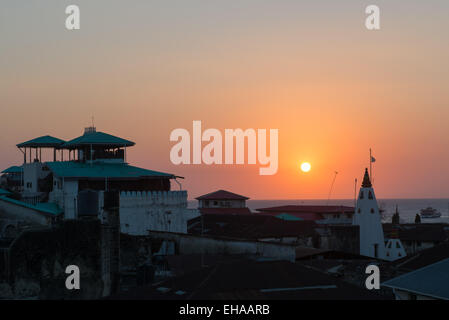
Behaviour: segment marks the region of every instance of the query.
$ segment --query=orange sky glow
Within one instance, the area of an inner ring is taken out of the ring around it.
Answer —
[[[361,180],[364,168],[369,165],[369,147],[377,160],[374,165],[374,184],[378,198],[449,198],[449,43],[447,39],[449,3],[442,1],[410,1],[409,7],[381,0],[382,29],[373,33],[363,28],[364,8],[358,1],[343,1],[338,5],[294,4],[290,1],[248,1],[241,4],[211,1],[196,11],[182,2],[170,6],[162,1],[139,2],[133,7],[122,8],[119,1],[111,1],[107,12],[99,1],[79,1],[82,18],[81,31],[69,32],[63,29],[65,1],[43,5],[35,3],[19,4],[8,0],[0,3],[0,102],[1,106],[0,169],[22,162],[23,157],[15,144],[47,133],[62,139],[71,139],[81,135],[93,116],[97,130],[113,134],[136,142],[136,146],[128,150],[128,161],[135,165],[176,174],[187,178],[182,182],[190,198],[219,189],[226,189],[256,199],[326,199],[335,171],[339,171],[331,197],[336,199],[353,198],[355,177]],[[279,169],[275,176],[259,176],[259,165],[172,165],[168,156],[174,143],[169,141],[170,132],[178,127],[192,130],[192,120],[201,120],[204,128],[279,129]],[[307,174],[300,170],[300,163],[307,161],[313,166]],[[414,19],[419,12],[422,19]]]

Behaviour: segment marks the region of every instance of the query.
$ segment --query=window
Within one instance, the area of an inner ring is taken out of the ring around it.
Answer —
[[[373,200],[371,199],[373,199],[373,195],[371,191],[369,191],[368,198],[369,199]]]
[[[27,188],[30,189],[32,188],[32,182],[27,182],[26,185]]]
[[[209,202],[210,201],[206,200],[205,199],[204,204],[205,207],[209,207]]]
[[[218,204],[218,201],[214,201],[213,204],[215,206],[219,205]]]
[[[371,207],[370,211],[373,215],[375,212],[376,211],[372,208]]]
[[[364,197],[364,193],[362,190],[360,193],[360,197],[358,198],[363,199]]]
[[[359,207],[357,211],[360,215],[361,212],[361,209]]]
[[[417,300],[417,295],[412,293],[409,293],[409,300]]]
[[[396,242],[396,248],[400,249],[400,247],[399,242]]]
[[[378,244],[374,244],[374,257],[377,258],[378,256]]]

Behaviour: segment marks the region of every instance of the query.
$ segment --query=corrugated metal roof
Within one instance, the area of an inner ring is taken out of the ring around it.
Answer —
[[[87,132],[81,136],[67,142],[62,146],[65,148],[75,148],[83,146],[94,145],[105,145],[113,147],[133,146],[135,143],[131,141],[124,139],[108,134],[101,132]]]
[[[12,193],[8,191],[7,190],[3,189],[1,189],[0,187],[0,195],[8,195]]]
[[[23,167],[19,166],[12,166],[8,168],[1,172],[2,173],[22,173],[23,171]]]
[[[20,148],[23,147],[37,147],[41,148],[48,147],[54,148],[52,147],[58,147],[65,143],[65,141],[48,135],[45,135],[16,145]]]
[[[94,162],[92,164],[88,163],[69,161],[63,162],[51,162],[45,163],[56,176],[67,178],[73,177],[80,178],[131,178],[154,177],[166,177],[173,178],[174,174],[165,173],[131,166],[125,163],[116,163]]]
[[[366,289],[343,281],[334,277],[298,264],[285,261],[254,261],[247,259],[243,259],[236,261],[224,261],[212,266],[199,268],[186,274],[168,279],[153,285],[146,285],[109,297],[109,299],[148,299],[155,300],[159,299],[170,300],[189,299],[198,300],[223,298],[228,299],[246,298],[250,299],[293,300],[344,300],[370,300],[387,299],[384,296]],[[183,295],[176,295],[177,291],[187,292]],[[170,290],[157,290],[162,287]]]
[[[62,213],[63,211],[56,205],[58,204],[50,203],[39,203],[35,205],[34,205],[17,200],[9,198],[5,196],[0,196],[0,200],[2,200],[19,206],[35,210],[39,212],[54,215],[58,215]]]
[[[414,271],[386,281],[383,285],[395,289],[403,290],[417,294],[436,298],[449,300],[449,258]]]
[[[196,198],[198,200],[247,200],[250,198],[240,195],[224,190],[219,190],[214,192],[203,195]]]

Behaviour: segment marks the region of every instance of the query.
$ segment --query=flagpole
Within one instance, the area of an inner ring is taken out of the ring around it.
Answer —
[[[369,149],[370,155],[370,159],[369,166],[370,164],[370,169],[369,176],[370,174],[370,179],[372,182],[372,155],[371,148]]]

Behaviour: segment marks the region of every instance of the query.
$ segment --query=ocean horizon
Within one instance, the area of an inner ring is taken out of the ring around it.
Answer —
[[[394,214],[397,206],[402,224],[403,223],[413,223],[416,215],[422,209],[428,207],[432,207],[438,210],[443,215],[439,218],[427,219],[422,219],[422,223],[449,223],[449,198],[397,199],[389,198],[387,199],[377,199],[380,208],[384,210],[383,217],[383,222],[391,222],[392,215]],[[298,199],[296,200],[247,200],[247,206],[252,211],[262,208],[289,205],[335,205],[354,206],[354,199]],[[196,208],[198,204],[197,200],[189,200],[188,203],[189,208]]]

